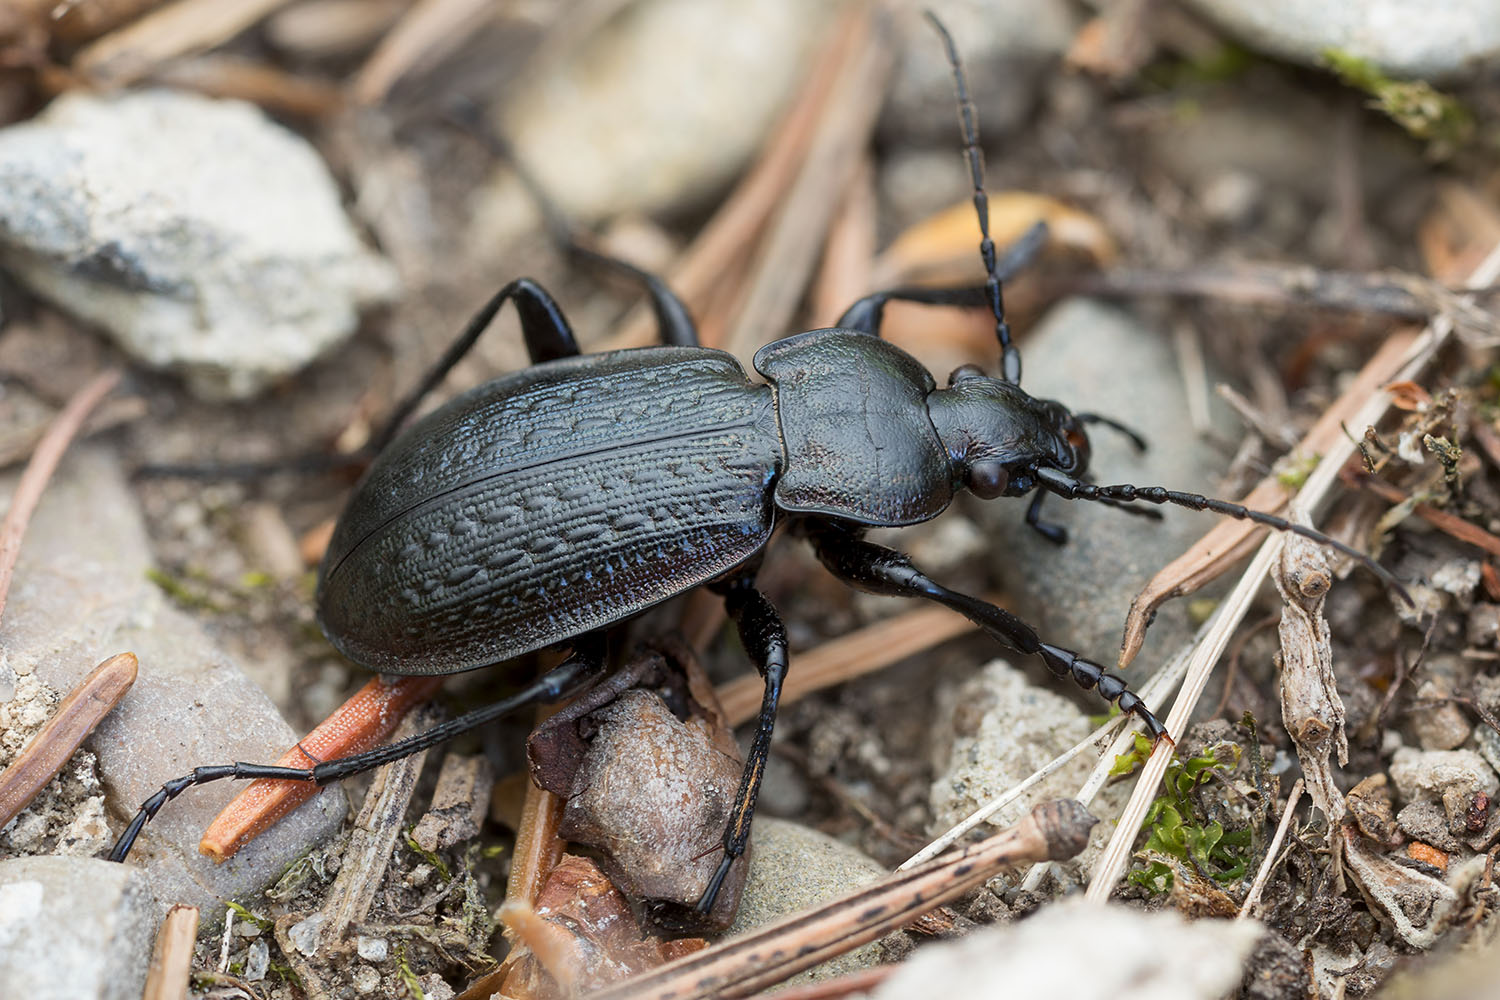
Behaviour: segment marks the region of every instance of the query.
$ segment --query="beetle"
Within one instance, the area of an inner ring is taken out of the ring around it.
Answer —
[[[1137,501],[1209,510],[1307,536],[1362,561],[1400,589],[1369,557],[1312,529],[1226,501],[1171,489],[1090,483],[1088,423],[1119,424],[1024,392],[1002,300],[1002,269],[992,240],[973,107],[953,40],[932,16],[953,70],[987,279],[982,289],[891,289],[860,298],[834,326],[773,341],[754,355],[757,382],[726,352],[699,347],[693,319],[663,281],[631,265],[572,245],[572,249],[631,275],[646,287],[665,345],[584,356],[560,307],[539,283],[518,278],[495,294],[389,420],[378,454],[338,521],[319,573],[316,617],[334,647],[364,668],[395,674],[448,674],[492,666],[547,647],[570,647],[567,659],[510,698],[390,746],[305,769],[239,763],[198,768],[165,786],[143,805],[110,854],[122,861],[147,820],[186,787],[222,778],[280,778],[326,784],[424,749],[524,706],[567,697],[604,670],[604,631],[676,595],[704,585],[722,596],[746,650],[765,682],[762,706],[722,841],[723,856],[696,905],[705,914],[746,843],[788,664],[787,634],[776,611],[754,583],[761,555],[778,523],[790,522],[834,575],[862,591],[936,601],[968,617],[988,635],[1135,715],[1156,740],[1171,736],[1126,681],[1075,651],[1043,641],[1028,623],[989,602],[948,589],[921,572],[904,554],[866,540],[866,528],[916,524],[939,516],[962,490],[987,500],[1036,494],[1025,520],[1055,543],[1066,539],[1061,528],[1040,519],[1040,501],[1049,494],[1125,506]],[[988,305],[1002,356],[999,377],[963,365],[942,388],[914,358],[880,338],[883,309],[889,301]],[[507,302],[516,307],[532,366],[474,388],[401,430],[417,406],[468,351]]]

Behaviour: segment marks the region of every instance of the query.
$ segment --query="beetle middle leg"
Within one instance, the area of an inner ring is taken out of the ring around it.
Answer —
[[[914,566],[905,554],[867,541],[855,531],[828,521],[810,518],[800,523],[820,560],[837,577],[858,589],[881,595],[924,598],[944,605],[966,616],[995,640],[1020,652],[1039,656],[1055,676],[1071,679],[1085,690],[1096,689],[1106,700],[1117,703],[1121,711],[1138,716],[1155,740],[1167,736],[1167,731],[1138,695],[1128,690],[1125,680],[1073,651],[1042,641],[1033,628],[1020,618],[988,602],[943,587]]]
[[[145,824],[168,802],[190,787],[222,779],[270,779],[312,782],[320,787],[420,752],[528,706],[561,700],[591,683],[604,669],[606,648],[603,632],[592,632],[573,640],[573,652],[561,663],[512,696],[439,725],[404,740],[347,757],[323,762],[310,769],[243,763],[198,767],[188,774],[164,784],[161,789],[144,802],[109,854],[109,861],[124,861]]]
[[[724,596],[726,610],[735,624],[743,645],[766,683],[763,698],[740,786],[730,813],[722,843],[724,856],[696,906],[698,913],[710,912],[723,882],[736,859],[743,855],[749,836],[753,814],[767,759],[780,696],[788,665],[788,644],[784,624],[769,600],[755,587],[753,573],[743,573],[710,588]]]

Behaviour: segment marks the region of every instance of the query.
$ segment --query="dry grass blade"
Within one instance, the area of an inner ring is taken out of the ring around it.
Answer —
[[[1186,552],[1155,574],[1133,601],[1127,617],[1118,665],[1122,668],[1130,663],[1141,648],[1147,627],[1156,610],[1167,601],[1192,592],[1222,574],[1242,558],[1268,529],[1243,521],[1226,519],[1217,524]],[[1295,455],[1324,456],[1346,439],[1345,426],[1358,424],[1354,416],[1408,362],[1416,336],[1412,331],[1399,331],[1390,335],[1335,403],[1319,419],[1294,449]],[[1274,475],[1266,477],[1241,501],[1249,508],[1269,512],[1281,510],[1293,492]]]
[[[0,825],[1,829],[23,810],[60,770],[85,739],[128,691],[136,679],[138,664],[134,654],[127,652],[115,655],[102,662],[62,700],[53,716],[9,767],[0,773]]]
[[[281,757],[275,764],[286,767],[311,768],[321,761],[337,759],[370,749],[384,741],[412,708],[427,700],[442,684],[443,676],[403,677],[391,681],[380,675],[368,682],[328,718]],[[216,818],[200,841],[199,852],[223,863],[251,840],[314,795],[320,788],[309,781],[258,779],[250,783]]]
[[[857,42],[867,34],[871,12],[865,4],[850,4],[829,33],[828,41],[813,62],[814,68],[785,118],[780,122],[762,155],[684,254],[682,262],[665,277],[669,285],[698,316],[705,346],[715,346],[705,332],[715,324],[705,311],[712,296],[742,262],[750,246],[785,196],[806,156],[845,65],[858,54]],[[643,306],[616,333],[598,347],[602,351],[647,346],[657,342],[653,317]]]
[[[394,847],[428,752],[424,750],[381,767],[376,771],[343,853],[341,867],[321,910],[328,917],[321,930],[321,941],[332,944],[342,943],[351,926],[365,921],[391,861]],[[395,738],[400,739],[422,732],[439,721],[440,716],[435,707],[429,706],[411,714],[396,731]]]
[[[1102,785],[1116,755],[1127,751],[1140,722],[1134,716],[1120,715],[1108,720],[1083,739],[1025,779],[977,809],[899,866],[898,870],[903,870],[936,857],[968,832],[1040,784],[1081,753],[1098,748],[1113,731],[1120,730],[1109,751],[1103,754],[1093,776],[1085,784],[1077,799],[1086,805]],[[1186,655],[1179,655],[1150,678],[1137,692],[1150,709],[1157,712],[1172,688],[1179,682],[1186,667]]]
[[[39,442],[17,485],[0,530],[0,613],[3,609],[26,528],[45,488],[70,443],[79,432],[90,413],[117,384],[121,376],[119,370],[111,369],[93,378],[70,399]]]
[[[765,998],[774,996],[777,1000],[838,1000],[845,997],[867,994],[884,981],[899,967],[895,964],[886,964],[848,974],[837,978],[762,994]]]
[[[1209,633],[1193,654],[1183,689],[1165,723],[1170,732],[1183,732],[1211,671],[1280,552],[1282,538],[1271,537],[1263,545],[1235,588],[1214,613]],[[1134,840],[1172,755],[1170,745],[1160,743],[1145,767],[1087,891],[1087,898],[1098,903],[1107,899],[1125,869]],[[1446,315],[1440,315],[1410,343],[1393,378],[1382,381],[1415,381],[1453,332],[1453,321]],[[1356,444],[1346,435],[1340,435],[1324,454],[1297,497],[1311,511],[1329,492],[1344,464],[1355,454]],[[1392,396],[1380,391],[1367,398],[1347,423],[1360,428],[1377,424],[1388,411]],[[1487,285],[1500,278],[1500,245],[1496,245],[1465,282],[1470,285]]]
[[[961,615],[945,608],[923,608],[876,623],[797,655],[783,687],[780,704],[785,706],[813,692],[878,670],[974,629],[975,625]],[[755,717],[759,711],[765,683],[756,673],[722,684],[716,692],[730,726],[737,726]]]
[[[290,0],[179,0],[103,37],[78,52],[72,67],[102,85],[125,86],[150,74],[160,65],[174,58],[211,49],[231,39]]]
[[[189,995],[189,980],[200,913],[196,907],[179,904],[171,908],[159,929],[142,1000],[186,1000]]]
[[[746,358],[768,338],[788,328],[813,272],[835,210],[855,176],[883,102],[886,80],[894,63],[893,30],[888,6],[876,4],[866,32],[860,39],[855,56],[837,80],[795,183],[787,194],[767,234],[758,247],[746,294],[735,312],[736,318],[723,346],[730,353]]]
[[[1018,823],[984,841],[917,868],[892,875],[821,906],[805,910],[592,995],[590,1000],[692,1000],[696,998],[746,996],[782,981],[796,973],[866,943],[979,886],[1002,870],[1023,862],[1072,857],[1083,848],[1095,820],[1077,802],[1063,800],[1041,804]]]
[[[1294,815],[1304,789],[1304,781],[1299,778],[1294,784],[1289,794],[1287,804],[1261,866],[1236,919],[1244,919],[1251,915],[1268,880]]]
[[[170,63],[152,76],[153,82],[195,91],[212,97],[245,100],[275,113],[307,118],[317,118],[339,111],[344,105],[344,95],[336,85],[302,74],[290,73],[261,61],[216,54]]]
[[[438,60],[443,54],[472,36],[478,22],[489,17],[488,9],[495,6],[494,0],[422,0],[411,8],[385,37],[356,75],[349,91],[355,104],[368,106],[380,103],[399,79],[419,63]]]

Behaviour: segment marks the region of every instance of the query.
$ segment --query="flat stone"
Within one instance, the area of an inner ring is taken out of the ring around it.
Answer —
[[[1257,921],[1186,920],[1175,912],[1147,913],[1121,906],[1089,904],[1079,900],[1050,906],[1027,920],[972,932],[958,941],[937,943],[919,950],[872,993],[872,1000],[904,1000],[911,997],[992,998],[1005,997],[1067,997],[1071,1000],[1218,1000],[1239,986],[1245,962],[1267,930]]]
[[[0,990],[6,997],[30,1000],[135,1000],[142,995],[157,921],[145,874],[134,868],[86,858],[43,856],[0,861]]]
[[[1212,494],[1225,459],[1193,432],[1178,366],[1164,335],[1143,327],[1125,313],[1086,299],[1072,299],[1056,307],[1024,341],[1022,386],[1035,397],[1058,400],[1075,412],[1091,411],[1123,422],[1146,437],[1150,449],[1141,455],[1119,434],[1097,423],[1087,428],[1093,452],[1089,470],[1098,483],[1148,485]],[[1130,602],[1151,576],[1214,525],[1211,516],[1169,506],[1160,507],[1162,521],[1145,520],[1101,504],[1051,497],[1044,503],[1042,518],[1068,528],[1068,544],[1055,546],[1023,522],[1030,497],[975,505],[988,523],[995,543],[996,571],[1019,616],[1034,626],[1042,640],[1067,647],[1109,667],[1114,664]],[[1140,663],[1151,664],[1176,651],[1193,633],[1183,601],[1165,604],[1148,632]]]
[[[112,654],[132,650],[141,661],[136,684],[84,745],[96,755],[109,813],[121,824],[166,781],[202,765],[237,761],[271,762],[297,738],[270,701],[210,640],[195,621],[174,607],[146,576],[152,558],[138,508],[115,458],[102,448],[82,444],[69,452],[41,500],[25,538],[0,633],[0,654],[17,674],[33,673],[61,692],[69,690],[98,663]],[[330,786],[224,865],[217,865],[197,853],[197,841],[212,818],[237,792],[242,783],[225,781],[190,789],[164,807],[139,840],[128,864],[146,869],[148,890],[161,911],[178,902],[197,906],[206,914],[218,912],[224,899],[246,897],[274,881],[297,856],[338,829],[347,808],[343,791]],[[0,497],[14,491],[15,475],[0,477]]]
[[[763,816],[756,819],[751,834],[751,866],[735,921],[726,935],[726,939],[795,912],[834,899],[887,874],[884,867],[861,852],[822,833],[791,822]],[[887,947],[877,940],[790,978],[787,984],[816,982],[868,968],[886,960]]]
[[[1411,3],[1406,0],[1346,0],[1330,3],[1309,3],[1298,0],[1188,0],[1189,6],[1249,47],[1311,66],[1323,65],[1325,51],[1332,49],[1371,61],[1391,75],[1414,78],[1443,78],[1476,73],[1500,60],[1500,4],[1493,0],[1449,0],[1436,4]]]
[[[245,397],[300,369],[355,331],[360,309],[392,299],[397,289],[393,269],[360,241],[342,208],[338,187],[311,146],[249,104],[160,90],[106,97],[79,92],[56,99],[40,116],[0,131],[0,263],[24,285],[70,314],[98,325],[143,364],[183,372],[193,389],[206,397]]]
[[[834,5],[822,0],[764,0],[750,5],[733,0],[650,0],[632,5],[548,73],[519,87],[496,114],[496,125],[514,146],[521,161],[546,181],[548,193],[572,220],[587,223],[616,212],[653,213],[700,202],[730,182],[753,156],[805,76]],[[476,225],[470,239],[478,252],[492,251],[534,224],[536,210],[508,167],[477,198]]]

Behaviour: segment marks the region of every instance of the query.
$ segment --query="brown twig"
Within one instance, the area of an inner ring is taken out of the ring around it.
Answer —
[[[232,39],[290,0],[177,0],[97,40],[80,51],[72,63],[76,70],[100,83],[122,87],[138,80],[173,58],[210,49]]]
[[[1040,805],[1020,821],[986,840],[914,868],[894,874],[830,902],[790,916],[591,995],[590,1000],[694,1000],[698,998],[747,996],[868,942],[977,887],[1002,870],[1022,862],[1073,857],[1086,844],[1088,832],[1096,822],[1078,802],[1061,800]]]
[[[974,624],[959,614],[944,608],[931,607],[918,609],[865,627],[796,656],[793,669],[788,672],[780,702],[784,706],[813,692],[883,668],[974,629]],[[759,712],[765,683],[758,675],[750,674],[721,685],[716,691],[730,725],[736,726],[754,717]]]
[[[349,91],[355,104],[366,106],[379,104],[398,80],[423,60],[432,60],[472,36],[477,24],[490,18],[493,0],[419,0],[386,35],[355,76]]]
[[[199,919],[199,911],[196,907],[179,904],[171,908],[158,931],[142,1000],[187,1000],[194,947]]]
[[[850,187],[882,105],[886,80],[895,61],[889,9],[880,4],[872,4],[868,27],[859,38],[855,55],[840,73],[796,179],[779,208],[767,234],[759,244],[744,297],[739,304],[723,348],[738,356],[749,357],[761,344],[788,328],[811,276],[840,195]]]
[[[85,739],[128,691],[136,679],[138,664],[134,653],[125,652],[108,658],[87,675],[62,701],[54,714],[16,759],[0,775],[0,829],[32,801],[60,770]]]
[[[814,69],[760,157],[668,275],[666,281],[699,318],[704,346],[717,346],[718,341],[709,335],[716,314],[728,314],[729,302],[724,309],[709,309],[710,299],[730,286],[729,276],[742,264],[750,246],[778,205],[782,204],[820,125],[843,66],[854,58],[871,14],[865,4],[849,4],[831,30],[826,43],[812,63]],[[655,342],[654,319],[643,306],[599,347],[603,351],[650,345]]]
[[[410,710],[426,700],[442,685],[442,676],[403,677],[392,680],[379,675],[368,682],[328,718],[275,762],[280,767],[311,768],[320,762],[348,756],[375,747],[391,734]],[[244,845],[314,795],[320,788],[308,781],[258,779],[250,783],[215,819],[200,841],[199,852],[221,862],[234,855]]]
[[[1500,555],[1500,537],[1451,513],[1443,511],[1425,503],[1416,503],[1411,512],[1453,538],[1484,550],[1493,555]],[[1400,504],[1411,500],[1411,495],[1397,487],[1365,471],[1356,460],[1345,465],[1340,474],[1341,480],[1351,487],[1369,492],[1389,503]]]
[[[3,611],[25,530],[45,488],[70,443],[79,432],[90,412],[115,387],[121,376],[119,369],[110,369],[95,377],[76,393],[57,415],[37,446],[15,489],[10,506],[0,527],[0,613]]]
[[[1170,599],[1191,593],[1226,571],[1255,546],[1266,530],[1244,521],[1224,520],[1204,535],[1189,550],[1158,572],[1134,600],[1127,617],[1118,665],[1123,668],[1133,660],[1144,641],[1146,628],[1157,609]],[[1417,335],[1414,331],[1401,330],[1390,335],[1336,402],[1330,406],[1298,444],[1296,454],[1319,455],[1327,453],[1345,435],[1344,427],[1370,398],[1395,377]],[[1242,501],[1247,507],[1274,513],[1282,508],[1293,491],[1274,475],[1266,477]]]
[[[764,994],[768,1000],[773,997],[777,1000],[837,1000],[841,998],[868,993],[888,978],[899,966],[895,964],[884,964],[828,980],[780,990]]]

